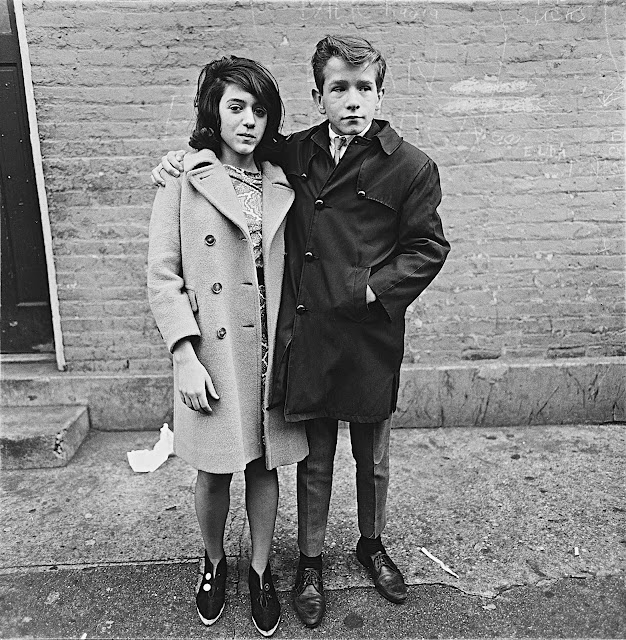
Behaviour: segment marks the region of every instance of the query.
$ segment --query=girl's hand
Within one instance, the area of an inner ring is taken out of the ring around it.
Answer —
[[[190,340],[181,340],[174,350],[174,358],[176,362],[178,371],[178,389],[182,402],[190,409],[202,412],[208,415],[213,412],[208,400],[209,396],[215,400],[220,400],[214,386],[211,377],[196,355]]]
[[[163,170],[175,177],[179,177],[181,172],[183,171],[183,165],[182,161],[186,153],[183,149],[176,151],[169,151],[166,156],[163,156],[160,164],[151,171],[151,180],[155,186],[165,186],[165,182],[161,174]]]

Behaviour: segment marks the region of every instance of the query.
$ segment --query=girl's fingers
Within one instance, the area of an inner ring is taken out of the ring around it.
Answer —
[[[208,399],[205,393],[200,394],[192,393],[187,396],[187,401],[186,403],[188,407],[196,411],[204,413],[208,415],[212,413],[212,410],[209,404]]]
[[[199,411],[201,410],[199,401],[197,395],[191,395],[190,399],[192,403],[192,407],[195,411]]]
[[[206,382],[206,387],[210,396],[215,400],[219,400],[219,397],[215,389],[211,378],[210,375],[207,375]]]
[[[212,413],[212,409],[209,404],[206,394],[202,394],[199,398],[199,402],[200,410],[204,412],[206,414],[210,414]]]
[[[193,410],[194,408],[193,403],[192,396],[187,394],[183,392],[180,392],[180,396],[182,401],[188,408]]]
[[[204,388],[200,391],[192,391],[179,389],[179,394],[182,402],[189,408],[209,415],[213,413],[212,407],[210,405],[210,397],[219,401],[219,397],[214,387],[211,377],[203,367],[204,375]]]

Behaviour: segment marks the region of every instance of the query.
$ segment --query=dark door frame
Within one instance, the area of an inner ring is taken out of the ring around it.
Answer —
[[[42,157],[39,137],[31,69],[23,10],[22,0],[7,0],[13,6],[20,52],[23,84],[25,92],[26,106],[35,175],[41,219],[41,224],[44,243],[46,267],[48,278],[49,295],[52,321],[56,363],[59,370],[63,371],[67,369],[64,353],[55,265],[52,244],[52,238],[47,198],[45,188]],[[2,357],[3,361],[15,360],[24,362],[34,360],[26,354],[22,356],[18,355],[13,358]]]

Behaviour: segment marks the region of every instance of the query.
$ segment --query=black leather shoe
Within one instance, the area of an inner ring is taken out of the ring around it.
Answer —
[[[252,619],[256,629],[265,637],[271,637],[279,626],[281,615],[281,607],[274,586],[269,562],[261,578],[250,565],[248,578],[251,602]]]
[[[367,554],[363,549],[360,540],[357,544],[356,552],[357,558],[364,567],[368,569],[377,589],[381,595],[392,602],[400,604],[406,600],[407,595],[407,591],[402,574],[384,550],[378,551],[371,555]]]
[[[317,627],[321,622],[325,613],[326,605],[321,571],[313,568],[306,568],[297,570],[294,597],[294,606],[298,615],[302,621],[307,627],[312,628]]]
[[[204,571],[201,584],[196,597],[197,612],[203,624],[207,626],[213,625],[219,618],[224,610],[225,602],[225,590],[227,570],[227,565],[225,556],[221,559],[216,568],[214,569],[205,551]]]

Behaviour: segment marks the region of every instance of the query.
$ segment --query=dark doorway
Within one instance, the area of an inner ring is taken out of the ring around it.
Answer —
[[[26,102],[13,0],[0,0],[0,201],[1,219],[0,223],[1,247],[0,352],[5,354],[26,353],[46,353],[54,351],[50,303],[42,228],[30,139]]]

